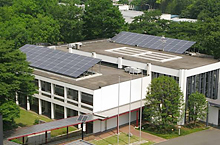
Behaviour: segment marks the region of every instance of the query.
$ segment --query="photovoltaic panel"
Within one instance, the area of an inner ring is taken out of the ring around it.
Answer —
[[[125,32],[123,31],[111,39],[113,41],[117,43],[129,45],[134,46],[138,46],[140,47],[154,49],[159,50],[163,50],[169,52],[179,53],[181,54],[183,53],[193,45],[197,42],[182,40],[169,38],[165,38],[164,40],[165,42],[163,43],[162,37],[149,35],[143,34],[134,33],[130,32]]]
[[[27,61],[30,62],[30,66],[36,68],[56,73],[63,75],[72,77],[76,78],[78,77],[89,69],[96,64],[102,60],[94,58],[65,52],[58,50],[50,49],[46,47],[44,47],[33,45],[32,45],[27,44],[20,48],[20,50],[26,54]]]

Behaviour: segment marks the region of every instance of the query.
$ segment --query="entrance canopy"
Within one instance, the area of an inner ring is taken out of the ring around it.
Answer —
[[[70,126],[72,126],[77,125],[82,123],[79,121],[77,121],[78,116],[74,116],[76,117],[65,118],[67,119],[62,119],[54,121],[41,124],[35,125],[28,127],[26,127],[16,130],[14,134],[10,135],[13,136],[7,139],[10,140],[27,136],[44,132],[53,130]],[[89,122],[94,121],[100,119],[100,117],[95,116],[92,114],[87,114],[88,118],[86,122]]]
[[[41,124],[35,125],[28,127],[21,128],[15,131],[14,134],[11,134],[11,137],[8,138],[8,140],[12,140],[14,139],[23,137],[40,133],[44,132],[58,129],[66,127],[71,126],[77,125],[83,123],[80,121],[78,121],[78,116],[74,116],[76,117],[72,117],[64,119],[56,120],[54,121]],[[91,114],[87,114],[88,117],[85,123],[90,122],[92,122],[97,120],[101,120],[103,121],[112,118],[116,117],[118,114],[118,107],[117,107],[107,110]],[[146,101],[145,100],[139,101],[141,100],[134,102],[130,103],[130,108],[131,112],[138,110],[142,107],[144,106]],[[121,115],[125,114],[129,112],[129,104],[126,104],[119,107],[119,115]]]

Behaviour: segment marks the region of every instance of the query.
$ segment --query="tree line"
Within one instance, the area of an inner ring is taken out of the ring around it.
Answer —
[[[213,18],[219,15],[220,15],[220,0],[133,0],[130,4],[136,6],[136,9],[141,10],[147,10],[150,8],[160,10],[164,13],[174,14],[176,15],[180,15],[181,17],[185,17],[189,18],[198,19],[202,20],[208,18]]]
[[[84,1],[76,0],[40,0],[0,0],[0,112],[3,116],[4,129],[10,129],[16,126],[14,118],[19,117],[19,109],[15,102],[16,95],[25,100],[29,97],[31,103],[31,98],[34,93],[36,93],[36,87],[34,83],[34,77],[32,74],[33,70],[28,67],[28,61],[27,63],[25,54],[20,52],[18,48],[26,44],[46,43],[55,44],[74,42],[84,40],[112,37],[124,29],[125,26],[125,22],[118,8],[114,6],[110,0],[88,0]],[[78,7],[75,5],[85,3],[85,9]]]
[[[123,28],[125,23],[119,10],[114,6],[110,0],[100,0],[96,1],[92,0],[87,0],[85,3],[85,10],[76,6],[82,2],[78,0],[61,1],[63,3],[59,3],[60,1],[56,0],[41,0],[43,1],[35,0],[11,0],[9,1],[1,0],[0,15],[0,35],[2,39],[14,41],[15,46],[16,48],[20,47],[25,44],[45,43],[49,43],[53,44],[74,42],[83,40],[101,38],[107,38],[111,37],[120,32]]]

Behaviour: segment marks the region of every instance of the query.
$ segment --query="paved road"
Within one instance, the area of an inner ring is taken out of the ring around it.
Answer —
[[[210,128],[210,129],[202,131],[188,135],[172,139],[166,141],[161,143],[155,144],[158,145],[220,145],[220,129]]]

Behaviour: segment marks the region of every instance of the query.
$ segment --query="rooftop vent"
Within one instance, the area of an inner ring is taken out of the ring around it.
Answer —
[[[81,42],[78,42],[74,43],[70,43],[66,46],[69,48],[70,48],[81,49],[79,48],[83,45],[82,44]]]
[[[135,74],[133,73],[138,74],[142,72],[141,69],[140,69],[133,67],[126,67],[125,69],[125,73],[126,72],[130,73]]]

